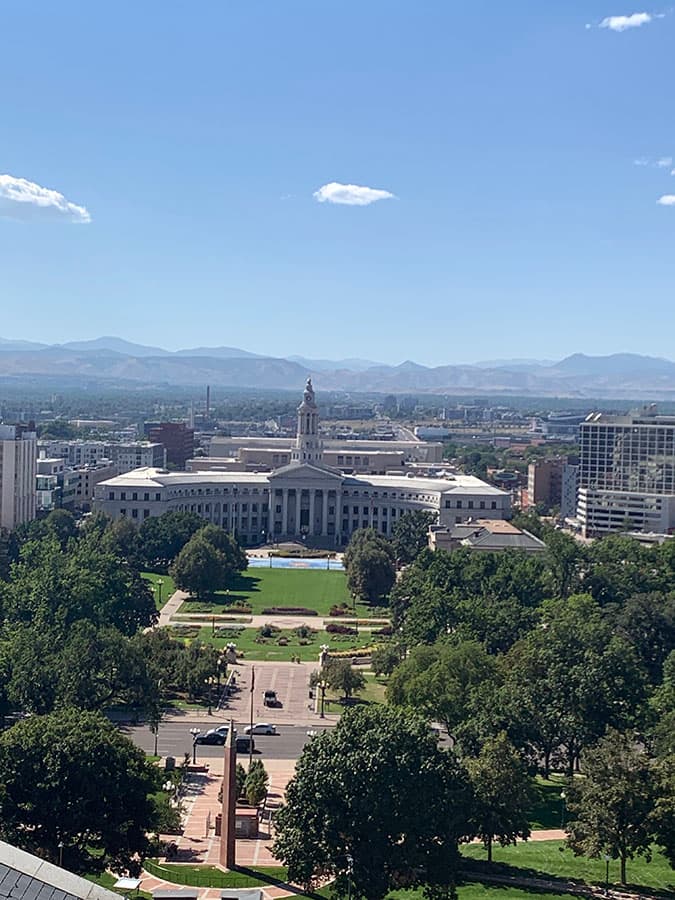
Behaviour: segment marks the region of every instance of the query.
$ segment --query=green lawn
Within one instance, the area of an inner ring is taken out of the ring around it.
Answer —
[[[225,872],[215,866],[175,864],[167,863],[159,864],[151,859],[146,866],[147,871],[172,883],[195,886],[221,888],[246,888],[269,884],[275,884],[286,881],[287,871],[285,867],[240,867],[236,870]]]
[[[530,812],[530,826],[532,830],[553,829],[561,829],[563,813],[563,801],[560,795],[565,787],[567,779],[563,776],[553,776],[547,780],[540,776],[536,777],[535,782],[536,802]]]
[[[250,606],[253,614],[263,614],[263,609],[270,607],[303,607],[314,610],[321,616],[328,616],[331,606],[346,603],[351,607],[351,599],[348,593],[345,572],[336,571],[256,568],[248,570],[237,578],[229,592],[218,592],[212,602],[190,600],[183,603],[179,612],[223,613],[239,602]],[[371,616],[371,607],[357,602],[356,612],[359,617]],[[380,616],[387,613],[386,609],[375,609]]]
[[[156,607],[159,611],[175,591],[175,586],[171,577],[167,575],[160,575],[148,572],[141,573],[143,578],[150,582],[155,602]],[[158,583],[161,579],[162,583],[161,588],[161,603],[159,594],[160,595]]]
[[[104,872],[93,874],[87,874],[84,876],[87,880],[108,890],[114,892],[114,885],[117,880],[117,878],[106,871]],[[152,894],[141,890],[132,892],[133,898],[139,897],[145,900],[151,900]]]
[[[605,862],[601,859],[590,859],[576,856],[560,841],[521,842],[514,847],[502,848],[496,845],[493,849],[493,862],[504,864],[512,874],[532,875],[536,873],[563,878],[577,879],[598,884],[605,884]],[[675,872],[670,866],[664,856],[654,849],[652,861],[648,863],[642,857],[627,861],[627,881],[636,887],[675,891]],[[474,844],[462,847],[464,856],[483,861],[486,857],[483,845]],[[619,862],[613,859],[610,863],[610,883],[619,883]]]
[[[249,628],[234,630],[216,626],[215,637],[210,626],[201,627],[199,635],[200,639],[222,649],[229,642],[236,642],[238,653],[243,653],[244,660],[266,660],[287,662],[297,656],[303,661],[318,661],[321,644],[327,644],[332,651],[350,651],[371,645],[371,640],[369,632],[364,632],[356,636],[348,636],[329,634],[322,630],[315,632],[304,640],[309,642],[302,644],[300,639],[293,630],[282,630],[264,641],[256,641],[259,629]],[[279,638],[286,638],[288,642],[287,646],[278,645]]]

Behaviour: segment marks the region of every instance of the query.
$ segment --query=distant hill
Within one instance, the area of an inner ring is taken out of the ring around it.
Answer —
[[[141,385],[212,386],[270,389],[299,389],[308,375],[312,375],[318,390],[382,393],[427,393],[466,396],[490,394],[584,398],[675,400],[675,363],[665,359],[624,353],[602,356],[575,354],[555,363],[508,359],[497,364],[449,365],[430,367],[408,360],[395,367],[361,359],[317,360],[302,357],[274,358],[231,347],[201,347],[173,352],[164,349],[136,344],[114,337],[101,338],[51,346],[32,342],[0,338],[0,376],[15,379],[35,377],[101,380]]]

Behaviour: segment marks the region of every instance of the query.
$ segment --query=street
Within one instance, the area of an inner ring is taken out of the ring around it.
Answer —
[[[280,759],[297,759],[309,737],[307,732],[324,730],[323,726],[304,726],[282,725],[277,727],[278,735],[254,735],[255,749],[256,758]],[[174,756],[179,763],[187,752],[192,756],[192,739],[190,728],[199,727],[202,732],[228,723],[228,721],[213,715],[212,720],[198,722],[186,721],[179,722],[173,721],[160,724],[158,736],[158,755],[163,756]],[[154,753],[154,736],[147,726],[123,727],[122,731],[147,753]],[[223,746],[197,744],[196,749],[197,762],[223,756]],[[236,726],[238,733],[242,735],[248,722],[237,722]],[[248,754],[241,754],[242,762]]]

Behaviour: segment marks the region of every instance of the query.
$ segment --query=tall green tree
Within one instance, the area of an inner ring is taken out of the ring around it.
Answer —
[[[575,854],[597,858],[604,854],[620,861],[620,877],[622,885],[626,883],[626,862],[636,856],[649,857],[653,836],[652,819],[657,797],[657,790],[653,769],[645,749],[638,744],[634,736],[609,729],[606,735],[584,754],[584,778],[572,780],[567,789],[567,808],[571,817],[567,827],[568,837],[567,842]]]
[[[363,673],[354,668],[349,660],[333,658],[329,660],[324,667],[324,676],[329,687],[334,690],[340,691],[345,699],[348,699],[365,688],[366,682]]]
[[[496,685],[497,674],[495,662],[480,644],[472,641],[456,642],[440,642],[432,646],[416,646],[390,677],[386,694],[389,701],[395,706],[402,706],[417,710],[430,718],[442,722],[449,734],[456,740],[460,739],[463,727],[471,717],[473,706],[478,689],[486,683]]]
[[[367,546],[352,555],[346,571],[348,588],[351,594],[361,600],[377,606],[384,602],[395,582],[396,576],[395,567],[389,554],[376,546]]]
[[[392,530],[392,542],[396,556],[396,560],[399,565],[406,565],[412,562],[428,545],[428,536],[429,526],[435,522],[437,518],[436,514],[423,510],[413,510],[402,515],[396,522]]]
[[[492,862],[492,847],[495,840],[502,846],[516,843],[518,839],[528,840],[530,833],[528,814],[534,802],[532,783],[525,762],[503,731],[485,742],[477,758],[469,759],[466,763],[473,791],[471,822],[471,834],[481,839],[487,852],[488,861]]]
[[[458,840],[467,832],[470,795],[466,777],[451,752],[440,751],[424,719],[407,712],[383,707],[353,710],[342,717],[336,728],[316,736],[305,746],[286,791],[286,803],[277,814],[274,855],[288,867],[289,879],[309,887],[325,877],[335,878],[334,889],[338,897],[345,897],[350,889],[353,899],[382,900],[392,889],[422,886],[424,896],[451,896],[459,861]]]
[[[71,709],[45,716],[37,716],[21,721],[0,734],[0,801],[2,805],[0,836],[12,844],[56,862],[59,858],[59,844],[63,843],[63,863],[66,868],[89,871],[110,867],[117,871],[137,872],[148,845],[146,834],[155,827],[154,808],[148,795],[158,788],[158,774],[146,762],[143,753],[111,723],[99,714]]]
[[[166,571],[168,567],[195,533],[204,526],[204,520],[195,513],[190,512],[170,511],[158,517],[150,517],[144,520],[139,529],[140,552],[145,565],[154,570]]]
[[[198,598],[205,598],[226,587],[228,583],[228,570],[225,555],[210,542],[197,533],[182,549],[170,567],[170,573],[177,587],[190,593]]]

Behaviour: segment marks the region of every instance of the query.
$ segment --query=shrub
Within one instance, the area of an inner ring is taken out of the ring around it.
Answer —
[[[296,628],[295,631],[296,636],[301,639],[307,639],[311,637],[315,632],[310,626],[303,624]]]
[[[329,615],[332,617],[336,617],[348,615],[350,611],[345,603],[338,605],[332,605],[329,611]]]
[[[293,615],[314,616],[318,615],[317,611],[302,607],[270,607],[262,609],[262,614],[269,615]]]
[[[258,629],[258,636],[262,638],[270,638],[281,631],[277,626],[270,623],[266,623]]]
[[[280,646],[286,646],[289,644],[289,640],[287,636],[282,636],[277,639],[277,644]]]
[[[327,633],[345,635],[357,635],[358,631],[356,628],[346,625],[338,623],[328,623],[325,629]]]

